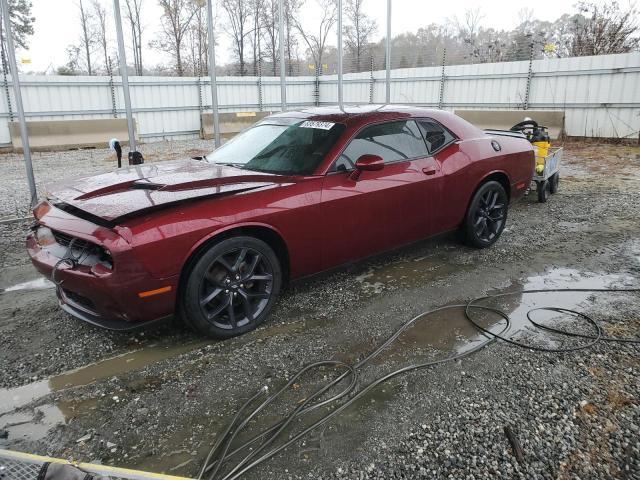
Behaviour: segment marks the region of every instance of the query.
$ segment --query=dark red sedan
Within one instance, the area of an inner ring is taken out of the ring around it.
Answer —
[[[321,108],[275,114],[257,123],[206,157],[181,161],[142,165],[50,187],[47,199],[34,208],[35,224],[27,239],[27,249],[37,270],[55,281],[61,307],[75,317],[110,329],[125,329],[177,315],[199,332],[214,337],[230,337],[253,329],[267,318],[284,283],[446,231],[461,229],[468,244],[483,248],[495,243],[505,226],[508,204],[520,198],[530,184],[534,167],[534,150],[522,135],[505,132],[484,132],[452,114],[438,110],[393,106],[370,106],[345,109]]]

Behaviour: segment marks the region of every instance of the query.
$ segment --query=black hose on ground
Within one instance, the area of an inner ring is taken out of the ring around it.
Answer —
[[[640,288],[626,289],[614,288],[609,289],[546,289],[524,290],[489,295],[472,300],[466,304],[447,305],[423,312],[401,325],[385,342],[352,366],[338,361],[326,360],[313,363],[302,368],[279,390],[251,411],[242,422],[237,423],[241,413],[267,388],[264,387],[241,407],[223,434],[215,443],[202,467],[198,479],[208,473],[208,480],[213,480],[225,463],[261,440],[260,446],[248,453],[227,472],[219,477],[225,480],[234,480],[277,454],[313,430],[327,422],[377,386],[397,376],[413,371],[464,358],[499,340],[518,347],[542,352],[563,353],[586,349],[602,341],[619,342],[640,345],[640,338],[618,338],[604,336],[601,326],[588,315],[574,310],[557,307],[541,307],[529,309],[526,316],[534,327],[565,336],[590,340],[585,344],[573,347],[552,348],[530,345],[505,336],[511,325],[511,317],[504,310],[479,304],[484,301],[515,295],[556,292],[576,292],[635,293],[640,292]],[[358,377],[358,371],[395,341],[405,330],[421,319],[440,311],[464,308],[465,317],[478,330],[487,337],[485,341],[465,352],[428,362],[403,367],[374,380],[300,432],[288,438],[284,443],[269,449],[293,420],[325,405],[335,402],[354,391]],[[331,366],[343,368],[344,372],[314,392],[280,420],[258,434],[231,450],[232,442],[249,421],[275,400],[306,372],[319,366]],[[540,324],[532,319],[532,313],[541,310],[569,314],[583,320],[594,328],[594,335],[582,334]],[[496,333],[482,326],[472,313],[479,310],[493,313],[504,319],[504,326]],[[339,393],[317,403],[311,403],[350,375],[351,383]],[[210,460],[219,452],[215,460]]]

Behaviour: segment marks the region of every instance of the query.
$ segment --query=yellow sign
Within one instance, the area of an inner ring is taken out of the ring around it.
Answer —
[[[547,53],[552,53],[556,51],[557,47],[555,44],[549,44],[549,43],[544,45],[544,51]]]
[[[25,57],[21,58],[21,63],[24,64],[31,64],[32,62],[30,58],[26,58]]]
[[[309,70],[315,70],[315,64],[309,64],[308,66]]]
[[[257,113],[253,112],[237,112],[236,115],[238,117],[255,117]]]

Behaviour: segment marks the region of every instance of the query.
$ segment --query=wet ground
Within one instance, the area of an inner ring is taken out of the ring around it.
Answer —
[[[208,450],[238,407],[264,384],[276,389],[304,363],[330,358],[353,362],[363,358],[405,321],[428,309],[502,291],[547,288],[640,287],[640,147],[571,143],[567,147],[560,191],[545,204],[537,204],[535,192],[511,208],[506,232],[493,248],[481,251],[462,246],[455,235],[443,236],[289,287],[268,322],[256,331],[226,342],[206,341],[176,325],[136,334],[108,333],[82,324],[59,311],[51,284],[38,278],[26,259],[22,240],[27,223],[1,225],[0,306],[0,447],[185,476],[195,475]],[[637,478],[640,473],[640,454],[626,438],[640,438],[639,348],[607,344],[579,354],[547,355],[496,343],[464,360],[396,378],[365,396],[331,422],[247,476],[251,478],[319,477],[378,478],[427,476],[465,478],[495,476],[530,478]],[[601,323],[607,336],[639,336],[640,322],[636,310],[640,295],[577,293],[515,295],[489,302],[511,313],[513,321],[509,333],[538,346],[562,346],[567,341],[530,329],[525,313],[537,306],[556,306],[588,312]],[[362,384],[402,366],[469,350],[485,339],[465,320],[461,310],[447,310],[419,321],[363,369]],[[515,422],[530,458],[528,466],[516,464],[502,429],[505,421]],[[287,408],[280,403],[248,426],[253,433],[276,419]],[[551,312],[536,312],[536,321],[567,325],[567,318]],[[94,150],[89,169],[99,170],[109,153]],[[538,423],[548,416],[563,427],[562,436]],[[500,329],[499,318],[481,313],[483,324]],[[305,394],[306,384],[288,396],[294,402]],[[571,327],[588,334],[590,328],[573,319]],[[592,462],[605,465],[606,469],[587,470]],[[604,430],[613,440],[601,445]],[[532,416],[532,404],[542,411]],[[185,142],[184,151],[195,148]]]

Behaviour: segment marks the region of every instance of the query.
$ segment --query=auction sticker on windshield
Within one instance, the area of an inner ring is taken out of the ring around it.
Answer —
[[[329,130],[336,124],[331,122],[315,121],[305,121],[299,126],[302,128],[310,128],[326,130]]]

